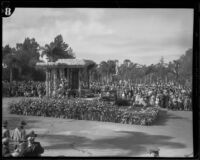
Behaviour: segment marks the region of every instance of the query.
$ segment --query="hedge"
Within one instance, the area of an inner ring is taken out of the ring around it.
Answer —
[[[113,102],[112,104],[107,102],[102,101],[95,99],[96,100],[74,99],[49,99],[45,98],[41,99],[39,98],[35,99],[31,98],[25,98],[17,102],[13,102],[9,104],[9,112],[12,114],[25,115],[38,116],[51,117],[62,118],[82,120],[89,120],[109,122],[122,123],[128,124],[147,125],[152,125],[158,116],[159,110],[157,107],[150,107],[142,108],[138,110],[133,107],[122,106],[116,106]]]

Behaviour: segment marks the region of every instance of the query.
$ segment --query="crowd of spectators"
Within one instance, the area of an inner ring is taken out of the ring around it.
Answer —
[[[92,92],[100,94],[105,93],[109,96],[110,91],[116,91],[117,97],[123,99],[125,99],[131,101],[133,105],[139,105],[146,106],[148,105],[157,106],[174,110],[192,110],[192,92],[191,88],[175,84],[174,82],[162,83],[163,82],[148,84],[137,84],[120,81],[117,83],[104,83],[94,82],[90,84]]]
[[[134,105],[139,105],[146,106],[148,105],[157,106],[174,110],[192,110],[192,92],[191,88],[170,82],[166,83],[162,82],[147,84],[136,84],[124,81],[117,82],[106,83],[94,82],[90,82],[90,88],[91,92],[95,94],[101,96],[106,94],[109,98],[111,91],[115,91],[116,95],[114,95],[118,98],[123,99],[130,101]],[[3,95],[8,97],[13,96],[20,96],[33,97],[37,96],[41,97],[45,95],[45,82],[36,82],[32,81],[24,82],[25,81],[19,82],[14,81],[11,86],[9,82],[3,82]],[[69,87],[64,87],[69,85],[65,85],[64,82],[59,85],[58,92],[61,97],[66,96],[66,90],[69,90]]]
[[[19,97],[23,96],[28,97],[37,97],[37,96],[41,97],[45,95],[45,82],[33,81],[13,81],[12,84],[10,82],[6,81],[2,81],[3,91],[3,96],[8,97]]]

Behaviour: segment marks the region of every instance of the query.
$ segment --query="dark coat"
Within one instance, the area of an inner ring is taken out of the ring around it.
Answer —
[[[32,146],[31,147],[27,147],[24,151],[22,155],[24,157],[39,157],[43,152],[44,154],[44,149],[41,145],[40,142],[33,142]]]

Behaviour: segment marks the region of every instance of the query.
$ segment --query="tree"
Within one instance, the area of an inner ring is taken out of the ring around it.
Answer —
[[[99,65],[99,71],[101,75],[102,79],[103,79],[107,82],[110,82],[111,81],[114,74],[116,74],[116,60],[109,60],[107,61],[102,61]]]
[[[179,60],[179,64],[180,64],[179,68],[179,72],[180,80],[182,83],[186,83],[186,81],[189,81],[192,85],[192,53],[193,53],[192,49],[188,49],[185,53],[185,54],[180,57]]]
[[[109,60],[107,61],[108,67],[108,78],[110,82],[112,80],[112,76],[116,73],[116,64],[115,60]]]
[[[164,59],[163,55],[160,59],[159,64],[158,62],[157,69],[158,77],[160,77],[162,81],[164,80],[165,72]]]
[[[9,72],[10,83],[12,83],[13,79],[13,69],[15,68],[19,68],[21,63],[17,56],[13,53],[14,49],[12,49],[9,45],[5,45],[7,46],[3,47],[3,62],[6,66],[8,68]]]
[[[123,63],[124,63],[128,68],[131,62],[129,59],[125,59]]]
[[[109,69],[108,65],[106,61],[102,61],[99,65],[99,69],[101,74],[101,78],[102,77],[104,81],[108,82],[108,75]]]
[[[126,80],[131,80],[133,78],[132,73],[132,72],[136,70],[134,70],[135,64],[128,59],[125,59],[119,68],[119,74],[121,78],[121,79]]]
[[[92,75],[93,81],[100,81],[101,75],[98,65],[95,65],[97,66],[93,68],[92,71]]]
[[[118,75],[118,74],[119,70],[118,72],[119,66],[119,61],[118,60],[114,60],[115,64],[115,74]]]
[[[156,66],[152,64],[148,66],[147,65],[145,72],[145,76],[149,77],[149,82],[151,83],[153,83],[151,82],[155,80],[155,76],[153,76],[157,73]]]
[[[44,80],[44,76],[40,76],[46,74],[41,70],[36,69],[36,63],[40,61],[39,59],[40,55],[39,51],[40,47],[40,46],[36,41],[34,38],[25,38],[24,42],[22,43],[17,43],[16,46],[16,55],[20,60],[21,64],[21,68],[19,71],[20,79],[23,80]]]
[[[42,56],[46,55],[49,59],[49,61],[53,62],[60,58],[75,58],[74,52],[73,51],[71,47],[69,47],[69,45],[64,42],[63,39],[62,35],[59,35],[55,37],[53,42],[49,43],[51,44],[46,44],[45,47],[42,47],[43,51],[42,52]]]
[[[2,47],[2,58],[3,58],[7,55],[12,53],[12,49],[9,45],[5,45],[5,47]]]
[[[44,71],[40,70],[35,68],[37,62],[40,61],[39,58],[40,57],[39,50],[39,45],[34,38],[25,38],[24,42],[22,43],[17,43],[15,48],[9,48],[9,46],[8,45],[4,47],[3,48],[3,54],[4,56],[3,61],[9,65],[10,75],[11,78],[9,79],[22,80],[42,80],[42,82],[45,78],[45,74]]]
[[[180,62],[177,60],[175,60],[173,61],[174,65],[174,72],[176,76],[176,80],[178,83],[179,79],[179,74]]]
[[[95,69],[97,65],[96,64],[94,61],[90,60],[85,60],[87,68],[86,66],[86,74],[83,75],[87,75],[87,80],[88,88],[90,88],[90,83],[89,85],[90,79],[90,77],[92,73]]]
[[[171,77],[170,79],[172,79],[179,83],[185,84],[188,80],[189,81],[191,85],[192,81],[191,83],[192,79],[192,49],[188,49],[179,59],[172,61],[174,62],[169,62],[167,69],[168,75],[170,77]],[[172,78],[174,75],[175,77],[175,79]]]

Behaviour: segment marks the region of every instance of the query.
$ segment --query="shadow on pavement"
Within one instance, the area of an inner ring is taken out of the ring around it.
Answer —
[[[179,120],[183,120],[190,121],[188,118],[184,117],[176,116],[171,113],[170,113],[166,110],[161,109],[158,116],[157,120],[154,122],[153,126],[163,126],[167,125],[167,122],[171,119]]]
[[[124,155],[120,154],[119,156],[132,156],[132,155],[136,156],[141,154],[142,153],[147,153],[147,152],[149,148],[147,147],[155,145],[159,147],[176,148],[176,149],[180,148],[184,148],[186,147],[184,144],[170,141],[174,137],[159,135],[153,135],[147,134],[143,132],[136,132],[120,131],[119,134],[123,134],[123,136],[114,137],[112,138],[108,138],[93,140],[90,139],[85,137],[69,135],[45,135],[43,139],[47,140],[50,144],[50,145],[45,147],[45,149],[78,149],[76,148],[86,149],[90,148],[91,149],[96,149],[100,150],[109,149],[119,149],[128,151]]]

